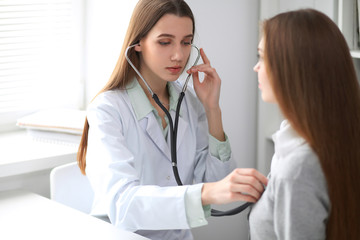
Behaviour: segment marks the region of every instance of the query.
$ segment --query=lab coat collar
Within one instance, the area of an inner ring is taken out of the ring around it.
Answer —
[[[284,120],[281,124],[280,128],[272,137],[275,144],[275,151],[277,155],[281,157],[286,155],[294,149],[300,146],[301,145],[306,144],[306,141],[295,131],[287,120]]]
[[[168,84],[167,85],[169,94],[170,110],[176,112],[176,109],[179,97],[179,92],[177,92],[173,84],[175,83],[168,82]],[[180,112],[180,117],[181,115],[181,110]]]
[[[131,104],[135,113],[137,120],[140,120],[146,116],[152,111],[154,110],[154,107],[152,106],[145,93],[138,82],[136,78],[135,77],[127,87],[127,92],[130,99]]]
[[[157,120],[156,119],[154,114],[149,114],[148,117],[144,118],[139,121],[147,121],[146,126],[146,132],[153,142],[159,149],[168,159],[170,162],[171,160],[171,156],[170,145],[171,141],[170,138],[170,134],[167,135],[168,140],[165,139],[161,131],[162,131]],[[189,130],[188,123],[181,117],[179,117],[177,136],[177,151],[181,145],[184,140],[185,142],[185,133]],[[173,111],[172,117],[174,120],[174,117],[175,113]]]
[[[168,141],[164,138],[161,127],[155,116],[156,110],[152,105],[148,99],[145,93],[138,82],[136,78],[127,86],[127,92],[132,106],[138,121],[147,121],[146,127],[145,129],[148,134],[154,143],[163,153],[171,162],[171,153],[169,145],[170,141],[170,134],[168,134]],[[173,83],[167,83],[168,88],[170,97],[170,113],[172,117],[174,125],[175,114],[178,100],[179,93]],[[184,135],[188,128],[188,123],[182,118],[184,105],[187,104],[183,101],[178,124],[179,127],[177,133],[177,151],[179,147],[184,139]],[[155,114],[151,114],[152,111]]]
[[[137,120],[140,120],[148,115],[152,111],[156,112],[156,110],[150,102],[140,85],[136,78],[135,77],[127,87],[127,92],[130,98],[131,103],[133,107]],[[170,112],[172,111],[176,112],[177,103],[179,95],[172,83],[168,83],[167,85],[170,97],[169,96],[170,108]],[[180,111],[180,116],[182,115],[182,111]]]
[[[154,114],[149,114],[149,116],[148,117],[141,120],[139,121],[147,121],[146,128],[146,132],[153,142],[166,157],[171,161],[170,148],[163,135],[162,130],[159,125],[158,121],[156,119]]]

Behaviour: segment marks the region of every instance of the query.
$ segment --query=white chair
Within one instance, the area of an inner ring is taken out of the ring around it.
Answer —
[[[76,162],[71,163],[56,167],[51,171],[50,176],[50,185],[51,199],[55,201],[63,204],[88,214],[90,213],[94,195],[93,191],[88,180],[86,176],[82,175],[78,166]]]

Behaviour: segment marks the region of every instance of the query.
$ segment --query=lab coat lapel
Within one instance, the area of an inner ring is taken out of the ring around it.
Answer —
[[[185,134],[188,129],[188,124],[180,115],[179,119],[177,135],[177,150],[179,150],[179,148],[181,145],[181,144],[184,140]]]
[[[147,121],[146,131],[154,143],[165,156],[171,161],[171,159],[170,150],[168,145],[161,130],[158,122],[153,114],[148,114],[147,118],[148,122]]]

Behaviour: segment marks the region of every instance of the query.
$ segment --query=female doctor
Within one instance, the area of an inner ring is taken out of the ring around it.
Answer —
[[[202,49],[201,56],[204,63],[189,70],[193,77],[195,93],[188,89],[181,105],[177,143],[178,171],[184,186],[178,186],[172,172],[168,120],[162,110],[153,100],[144,83],[129,65],[125,58],[126,47],[137,44],[127,52],[129,57],[153,91],[157,94],[161,102],[173,117],[181,87],[176,81],[184,70],[189,59],[195,28],[194,16],[188,6],[183,0],[140,0],[134,10],[118,62],[109,81],[87,108],[87,118],[78,154],[78,162],[82,172],[88,176],[95,194],[92,212],[95,215],[107,215],[112,223],[119,228],[134,232],[152,239],[193,239],[189,228],[206,225],[210,210],[210,204],[224,204],[236,201],[254,202],[260,197],[268,180],[254,169],[234,169],[235,165],[228,140],[223,130],[219,100],[221,80]],[[205,76],[203,82],[199,81],[198,72],[203,72]]]

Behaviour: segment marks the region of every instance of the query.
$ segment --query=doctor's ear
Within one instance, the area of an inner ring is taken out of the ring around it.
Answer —
[[[140,43],[134,47],[135,51],[140,52],[141,52],[141,47]]]

